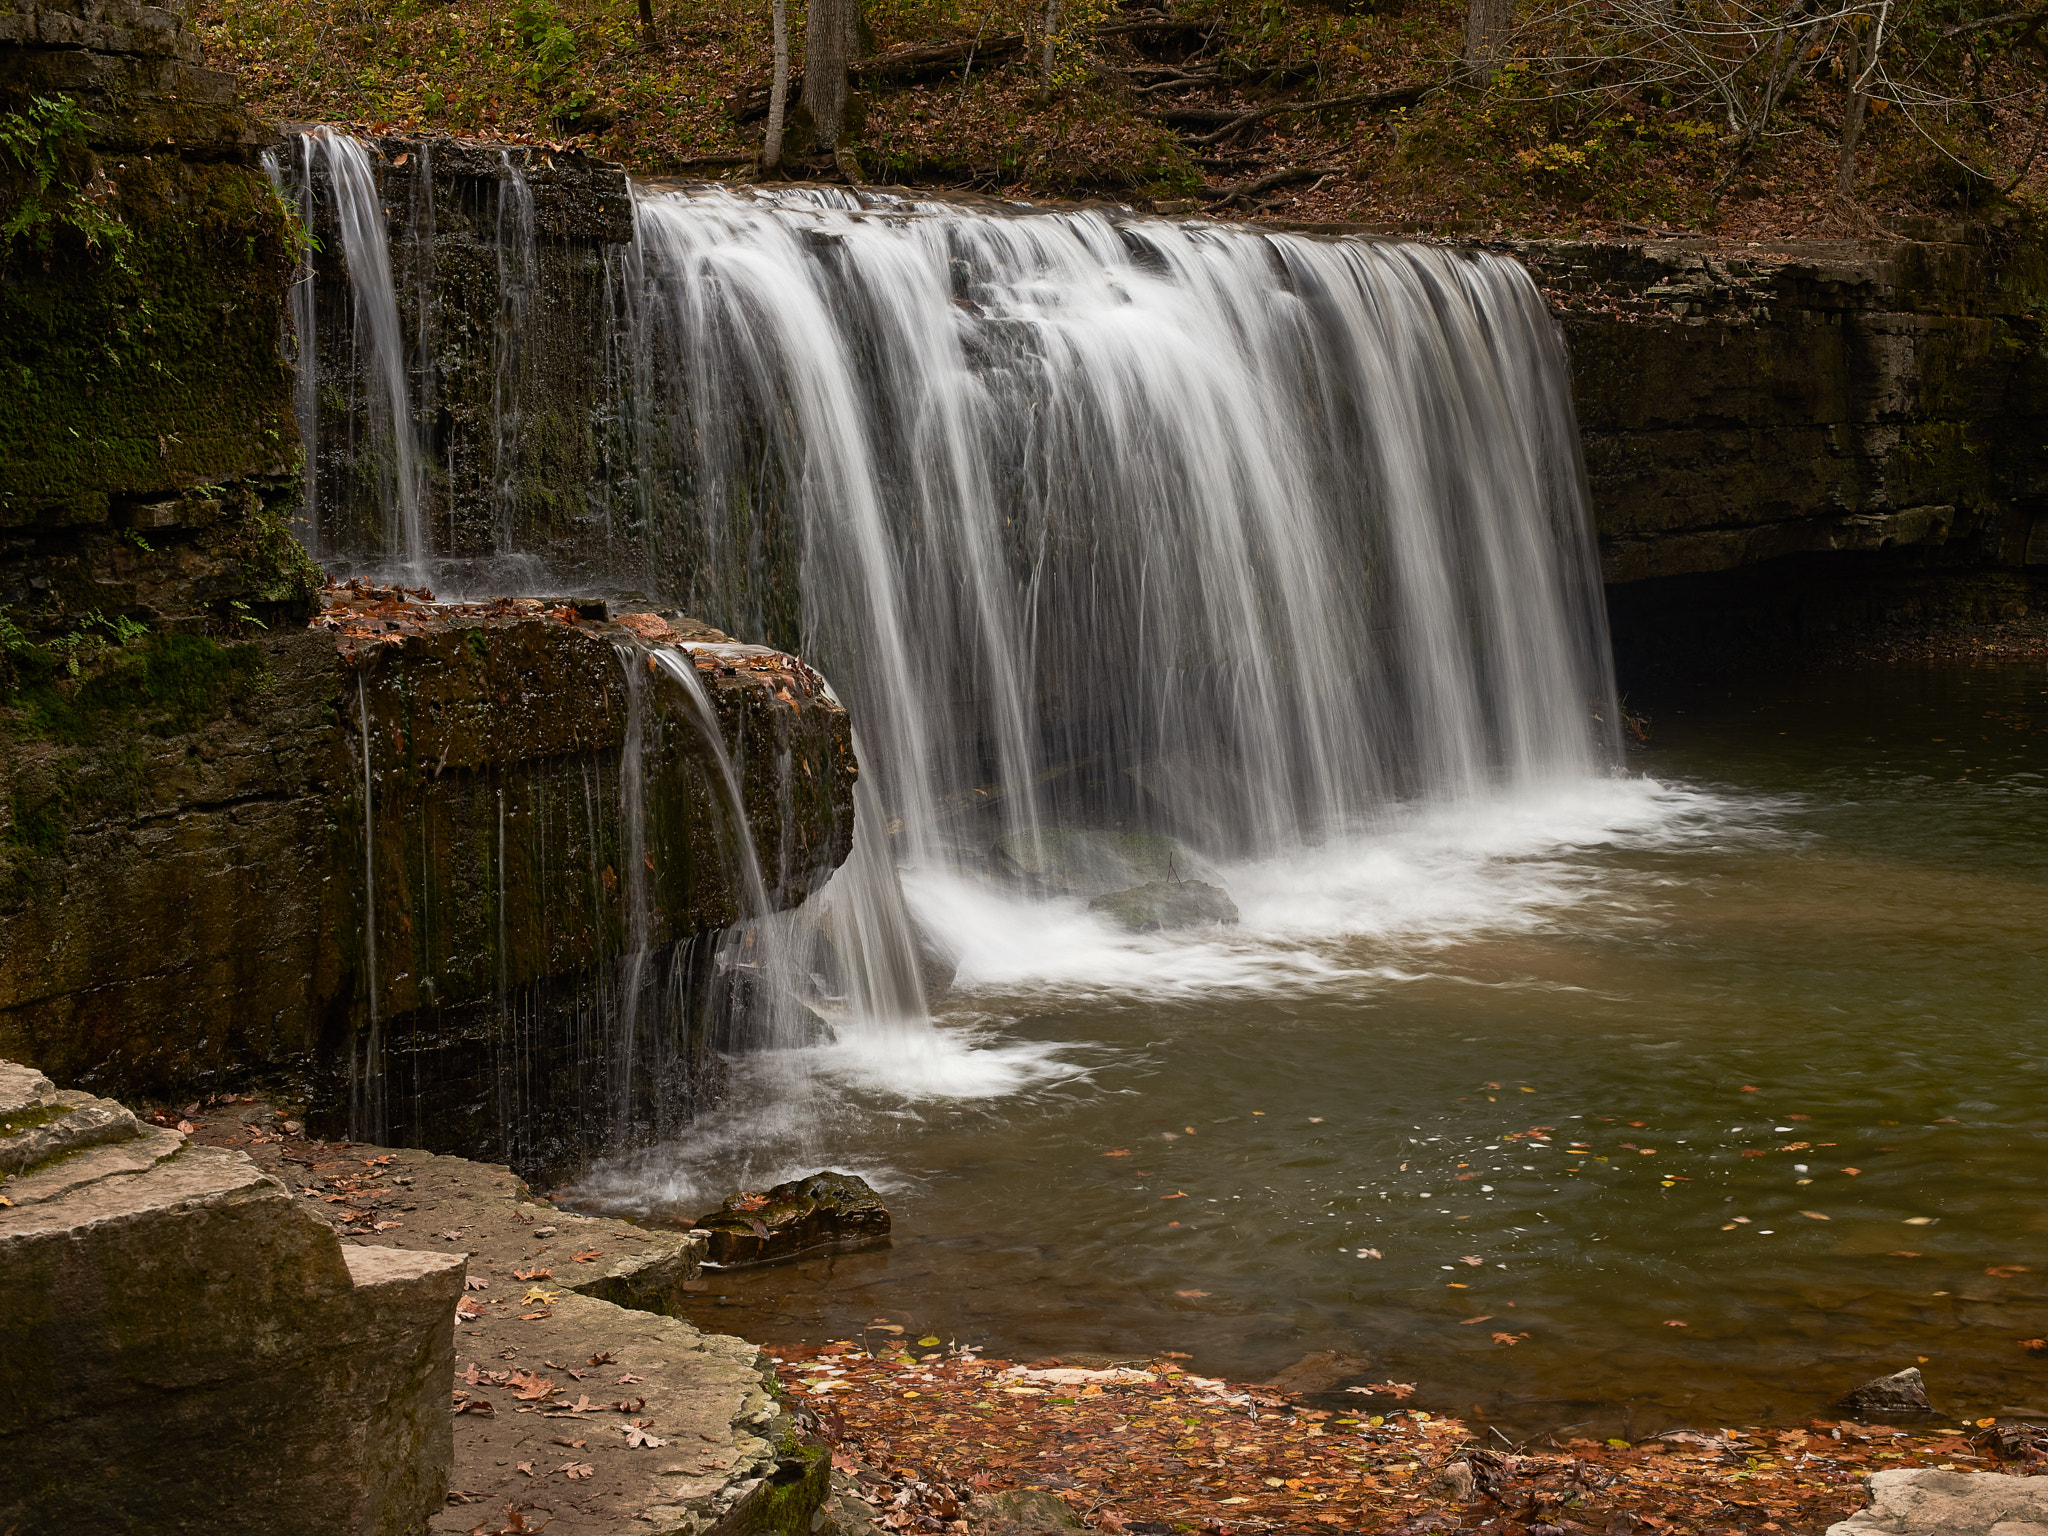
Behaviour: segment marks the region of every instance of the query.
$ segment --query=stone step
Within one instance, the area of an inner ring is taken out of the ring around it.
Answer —
[[[173,1130],[138,1123],[136,1137],[98,1145],[78,1146],[44,1160],[27,1172],[0,1177],[0,1196],[20,1207],[57,1199],[112,1176],[146,1172],[184,1148],[185,1137]]]
[[[134,1139],[141,1129],[133,1113],[117,1102],[81,1092],[57,1089],[45,1075],[14,1063],[0,1063],[0,1175],[18,1174],[70,1151]]]

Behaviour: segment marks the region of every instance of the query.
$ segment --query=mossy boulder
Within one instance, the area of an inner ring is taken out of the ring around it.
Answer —
[[[1178,880],[1193,872],[1193,859],[1174,839],[1153,834],[1060,828],[1002,836],[995,843],[991,861],[996,872],[1019,882],[1039,894],[1055,896],[1094,896],[1148,882]]]
[[[1184,928],[1206,923],[1236,924],[1240,917],[1235,905],[1223,888],[1195,881],[1156,881],[1099,896],[1090,901],[1088,909],[1129,932],[1148,932]]]
[[[869,1247],[888,1241],[891,1219],[878,1194],[858,1176],[828,1171],[776,1186],[763,1193],[743,1192],[730,1197],[718,1211],[699,1219],[695,1226],[711,1233],[710,1261],[727,1268],[773,1263],[817,1253]]]

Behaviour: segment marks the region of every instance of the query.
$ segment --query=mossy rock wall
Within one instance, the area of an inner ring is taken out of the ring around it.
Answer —
[[[0,764],[0,1053],[100,1092],[162,1096],[233,1083],[264,1082],[295,1093],[329,1129],[552,1166],[678,1125],[709,1087],[721,1018],[711,1006],[718,933],[754,915],[726,788],[701,722],[675,685],[628,684],[647,654],[618,626],[511,617],[338,650],[333,634],[303,628],[238,643],[171,635],[134,640],[94,677],[116,679],[60,717],[15,703]],[[771,906],[800,903],[840,864],[850,844],[853,759],[846,714],[785,665],[704,676],[714,720],[741,785]],[[646,814],[627,815],[625,755],[638,742]]]

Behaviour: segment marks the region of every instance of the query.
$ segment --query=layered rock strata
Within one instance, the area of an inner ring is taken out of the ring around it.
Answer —
[[[0,1047],[69,1082],[152,1097],[235,1080],[285,1082],[329,1127],[551,1166],[669,1125],[705,1086],[716,1039],[717,934],[759,912],[800,902],[835,869],[849,847],[854,761],[846,716],[802,662],[650,613],[587,618],[565,603],[423,604],[380,592],[335,592],[315,627],[209,646],[168,704],[141,688],[62,715],[18,696],[9,715],[17,739],[0,759],[0,805],[11,807],[8,877],[0,901]],[[655,664],[663,652],[688,669],[685,680]],[[144,679],[159,662],[138,642]]]
[[[453,1312],[465,1276],[461,1254],[350,1247],[240,1151],[189,1145],[181,1132],[143,1125],[117,1103],[55,1088],[41,1073],[0,1062],[0,1331],[0,1526],[23,1533],[97,1531],[408,1536],[443,1508],[452,1447],[447,1408],[453,1370]]]

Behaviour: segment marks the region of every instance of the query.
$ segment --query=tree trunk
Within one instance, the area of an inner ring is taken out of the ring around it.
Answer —
[[[1846,66],[1848,96],[1841,134],[1837,186],[1838,195],[1846,199],[1853,198],[1856,179],[1856,151],[1868,97],[1860,88],[1863,71],[1867,68],[1862,40],[1852,24],[1849,36],[1849,58]]]
[[[854,0],[810,0],[806,34],[806,53],[801,102],[811,120],[814,152],[830,158],[843,132],[848,90],[848,71],[857,24]]]
[[[1038,99],[1042,102],[1051,100],[1058,19],[1058,0],[1045,0],[1043,23],[1043,39],[1041,79]]]
[[[1482,82],[1491,77],[1512,23],[1511,0],[1469,0],[1462,71],[1467,81]]]
[[[762,171],[772,171],[780,164],[787,103],[789,72],[789,50],[786,0],[772,0],[773,72],[769,111],[761,155]]]

